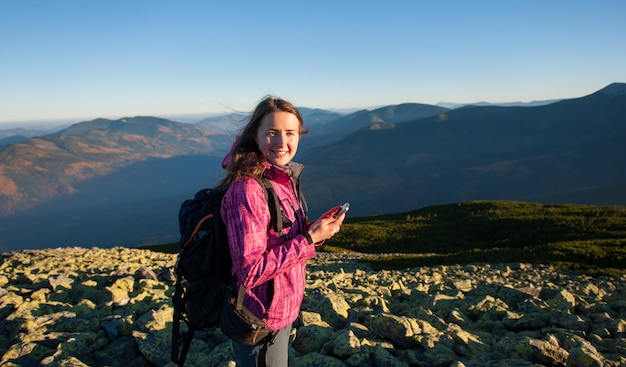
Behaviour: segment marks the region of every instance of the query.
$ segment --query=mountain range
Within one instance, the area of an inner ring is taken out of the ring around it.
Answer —
[[[372,125],[306,157],[307,169],[307,191],[321,203],[352,201],[351,214],[366,215],[406,211],[428,205],[456,202],[477,199],[497,200],[501,199],[546,202],[572,202],[584,204],[626,205],[626,172],[623,168],[626,153],[626,84],[616,83],[587,96],[535,107],[465,107],[448,111],[434,116],[396,124]],[[312,210],[322,210],[313,203]]]
[[[622,168],[626,150],[626,84],[615,83],[587,96],[531,106],[463,106],[456,109],[413,103],[363,110],[345,115],[319,109],[301,108],[310,133],[302,138],[296,160],[305,164],[303,187],[309,203],[310,217],[314,218],[329,207],[347,201],[351,202],[351,217],[408,211],[424,206],[478,199],[495,200],[499,199],[558,203],[566,202],[599,205],[626,205],[626,171]],[[197,123],[183,123],[155,117],[133,117],[116,120],[99,119],[77,123],[52,134],[27,138],[0,147],[0,250],[65,246],[130,246],[177,241],[177,211],[180,203],[201,188],[211,186],[222,174],[220,163],[238,130],[245,122],[246,114],[231,114],[206,119]]]

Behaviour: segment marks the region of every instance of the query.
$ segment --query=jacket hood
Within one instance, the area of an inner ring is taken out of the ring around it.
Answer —
[[[222,164],[222,168],[226,169],[226,168],[231,161],[232,157],[232,154],[238,141],[240,136],[238,135],[237,135],[234,140],[229,150],[229,151],[223,159]]]

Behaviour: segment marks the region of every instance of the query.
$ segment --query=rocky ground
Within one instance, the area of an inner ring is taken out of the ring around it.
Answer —
[[[550,267],[518,263],[428,267],[376,272],[357,261],[358,255],[319,254],[310,264],[306,295],[290,349],[290,366],[305,366],[626,366],[626,278],[592,278],[577,273],[558,271]],[[169,363],[174,255],[135,249],[119,248],[107,249],[62,248],[50,250],[3,253],[0,269],[0,366],[165,366]],[[188,366],[234,366],[230,342],[218,330],[196,334],[188,360]]]

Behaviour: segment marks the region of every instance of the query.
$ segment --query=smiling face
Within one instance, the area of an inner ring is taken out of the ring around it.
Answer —
[[[300,135],[300,123],[297,117],[290,112],[278,111],[266,114],[263,118],[257,131],[256,140],[259,150],[267,160],[269,162],[277,166],[284,166],[292,160],[297,151]]]

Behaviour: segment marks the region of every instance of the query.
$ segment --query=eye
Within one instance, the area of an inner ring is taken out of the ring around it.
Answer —
[[[267,136],[270,137],[274,137],[276,135],[276,131],[272,130],[270,130],[267,132]]]

